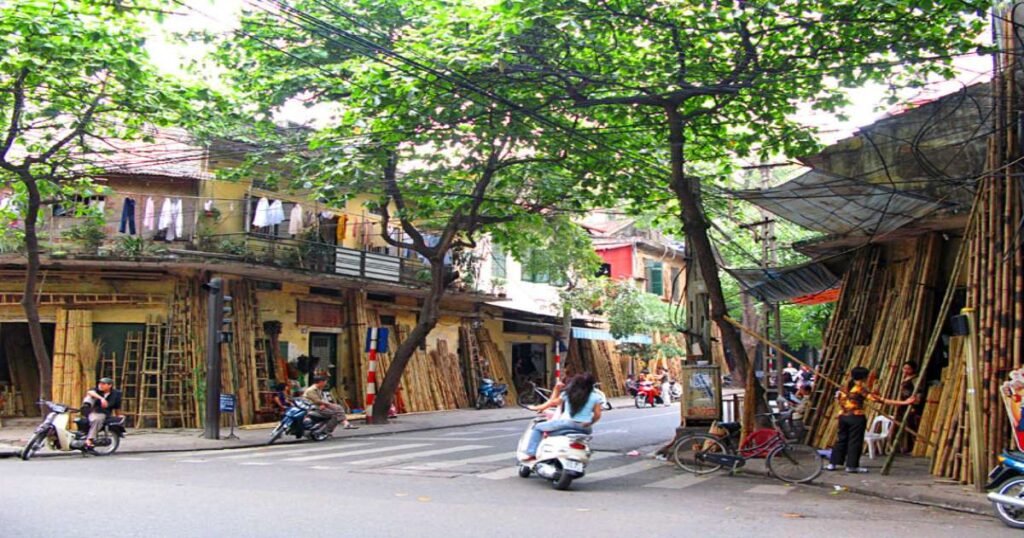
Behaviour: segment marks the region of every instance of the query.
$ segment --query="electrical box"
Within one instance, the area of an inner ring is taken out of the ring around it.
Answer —
[[[683,426],[707,424],[717,420],[721,420],[722,390],[720,368],[716,366],[700,365],[683,365],[681,372],[681,377],[679,381],[682,385],[681,414]]]

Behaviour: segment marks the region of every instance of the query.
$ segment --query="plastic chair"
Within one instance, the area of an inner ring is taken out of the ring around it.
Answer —
[[[885,453],[885,448],[884,444],[891,433],[893,422],[888,418],[884,416],[876,416],[873,420],[864,438],[867,445],[869,458],[874,460],[876,452],[881,455]]]

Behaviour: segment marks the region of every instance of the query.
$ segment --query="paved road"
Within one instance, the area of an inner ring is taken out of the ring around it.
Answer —
[[[653,459],[624,456],[625,449],[662,442],[676,420],[677,409],[620,409],[607,414],[596,432],[597,457],[570,493],[554,491],[545,480],[517,478],[510,458],[524,423],[485,425],[433,431],[229,451],[98,457],[41,458],[30,462],[0,461],[0,537],[96,536],[95,530],[80,525],[93,512],[119,514],[98,524],[106,536],[400,536],[404,537],[517,536],[567,532],[620,538],[641,532],[664,536],[749,536],[769,532],[781,537],[827,533],[831,536],[1019,536],[990,519],[827,491],[817,487],[793,487],[759,477],[692,477]]]

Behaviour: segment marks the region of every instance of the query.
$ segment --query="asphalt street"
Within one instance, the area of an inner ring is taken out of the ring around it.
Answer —
[[[649,457],[627,456],[635,448],[645,453],[668,439],[678,419],[678,406],[669,408],[612,410],[595,428],[595,459],[569,492],[554,491],[544,479],[516,477],[512,454],[525,423],[518,422],[346,439],[342,430],[332,441],[224,451],[126,455],[105,458],[77,456],[0,461],[0,536],[20,537],[135,536],[354,536],[451,537],[470,536],[529,536],[545,533],[624,537],[639,533],[663,536],[750,536],[768,533],[780,536],[1019,536],[994,519],[887,501],[810,486],[789,486],[764,477],[716,475],[698,478]]]

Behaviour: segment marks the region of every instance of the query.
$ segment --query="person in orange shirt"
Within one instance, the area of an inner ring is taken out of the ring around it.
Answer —
[[[837,401],[841,407],[837,440],[833,447],[829,463],[824,469],[834,471],[844,464],[847,473],[865,473],[869,470],[859,465],[867,423],[864,408],[867,401],[896,405],[912,405],[916,399],[912,396],[905,400],[890,400],[870,391],[865,384],[870,371],[863,367],[854,367],[850,373],[850,380],[845,390],[837,391]]]

